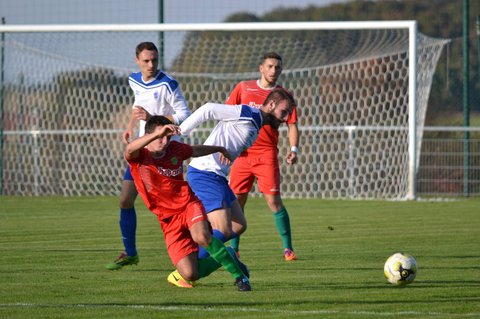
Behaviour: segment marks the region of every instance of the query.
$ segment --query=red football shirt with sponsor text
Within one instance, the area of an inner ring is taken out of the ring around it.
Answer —
[[[188,183],[183,177],[183,161],[191,157],[193,153],[193,148],[189,145],[174,141],[170,141],[165,154],[160,158],[154,158],[148,149],[144,148],[140,150],[140,156],[136,159],[129,162],[131,171],[137,191],[149,209],[160,218],[163,219],[178,213],[184,211],[187,203],[196,198]]]

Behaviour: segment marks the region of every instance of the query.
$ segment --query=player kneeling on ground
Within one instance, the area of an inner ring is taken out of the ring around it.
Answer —
[[[222,266],[230,273],[235,280],[236,285],[240,291],[247,291],[251,290],[248,278],[249,274],[244,272],[240,267],[247,268],[237,260],[233,251],[229,252],[223,243],[212,235],[203,206],[183,177],[183,161],[191,157],[198,157],[220,152],[224,156],[226,161],[230,161],[230,155],[224,147],[203,145],[192,146],[174,141],[170,141],[170,136],[180,133],[179,129],[163,116],[152,116],[147,122],[145,128],[145,135],[131,142],[126,148],[125,157],[130,165],[132,175],[138,192],[148,208],[156,215],[163,231],[168,253],[172,262],[177,269],[169,275],[167,279],[169,283],[179,287],[192,288],[195,280],[206,276]],[[198,244],[206,249],[211,257],[204,259],[198,259]]]

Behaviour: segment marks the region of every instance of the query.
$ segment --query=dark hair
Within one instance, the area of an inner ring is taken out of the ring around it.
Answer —
[[[145,133],[152,133],[155,129],[156,127],[161,126],[167,125],[172,123],[169,119],[164,116],[156,115],[152,116],[147,120],[145,127]]]
[[[263,55],[260,65],[261,64],[263,64],[265,60],[270,59],[275,59],[281,61],[279,62],[283,62],[282,59],[282,58],[278,53],[274,52],[268,52]]]
[[[154,51],[158,53],[158,50],[154,43],[150,42],[142,42],[138,44],[136,48],[136,56],[138,57],[141,52],[145,50]]]
[[[269,102],[273,100],[274,102],[278,103],[279,101],[286,100],[290,103],[290,108],[294,106],[295,102],[293,96],[288,92],[285,89],[279,88],[271,91],[266,98],[263,104],[263,105],[267,105],[268,103]]]

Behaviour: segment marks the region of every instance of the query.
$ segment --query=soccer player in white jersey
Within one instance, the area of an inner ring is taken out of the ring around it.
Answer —
[[[136,62],[141,71],[133,73],[129,76],[129,84],[134,94],[134,102],[130,119],[126,129],[122,135],[124,143],[128,144],[130,140],[134,137],[133,132],[135,127],[139,121],[139,136],[143,136],[146,122],[151,115],[163,115],[173,123],[178,125],[191,114],[178,82],[172,77],[163,71],[158,69],[158,48],[151,42],[142,42],[136,46]],[[123,266],[137,264],[139,259],[136,247],[136,229],[137,221],[134,203],[138,194],[128,165],[127,165],[122,184],[120,198],[120,227],[123,243],[125,249],[115,261],[106,265],[106,269],[115,270],[121,269]]]
[[[259,109],[244,105],[230,105],[211,103],[204,104],[180,125],[181,135],[187,135],[202,123],[209,120],[219,121],[203,144],[207,145],[215,145],[225,147],[233,160],[239,156],[241,152],[251,146],[257,137],[261,126],[268,124],[277,126],[281,123],[286,122],[294,104],[293,98],[284,90],[273,90],[267,97]],[[213,229],[213,235],[224,242],[241,234],[246,230],[246,221],[238,201],[229,186],[227,178],[231,165],[224,162],[219,153],[195,158],[189,164],[187,174],[188,182],[195,193],[200,199],[205,207],[208,217]],[[199,253],[200,258],[209,256],[203,249]]]

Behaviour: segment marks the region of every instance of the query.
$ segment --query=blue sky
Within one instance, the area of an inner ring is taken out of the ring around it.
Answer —
[[[0,16],[5,17],[8,24],[32,24],[99,23],[153,23],[158,21],[158,5],[161,0],[31,0],[1,0],[0,5]],[[163,0],[164,6],[164,17],[166,23],[197,23],[220,22],[233,13],[245,11],[261,15],[278,7],[292,7],[303,8],[309,5],[323,6],[337,2],[348,2],[348,0],[266,0],[262,1],[254,0]]]

